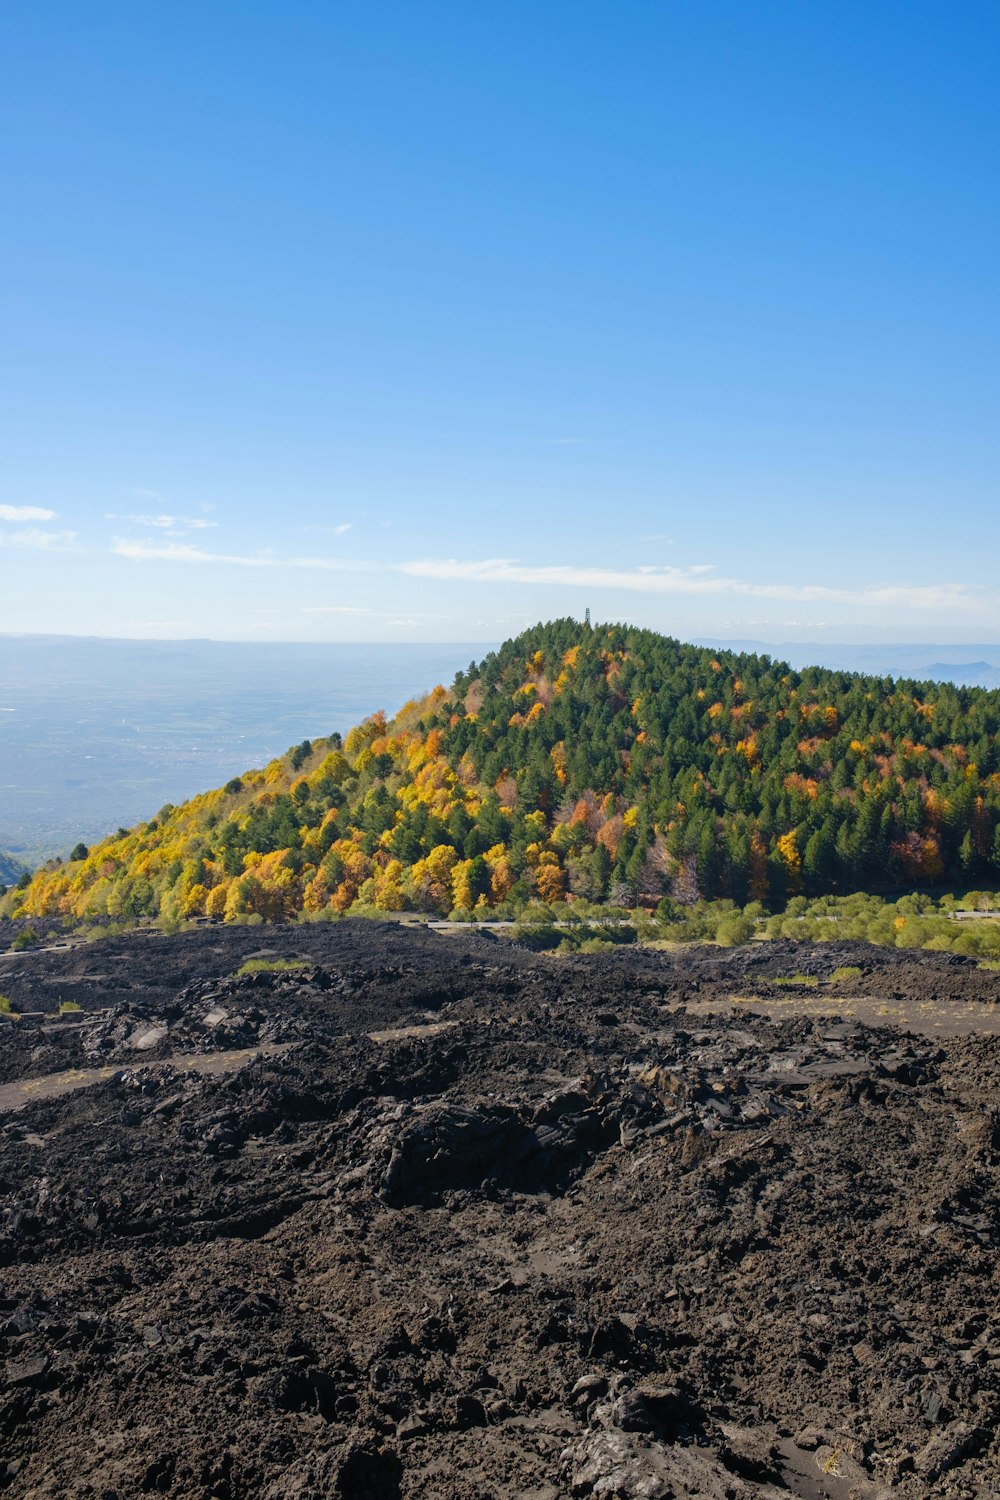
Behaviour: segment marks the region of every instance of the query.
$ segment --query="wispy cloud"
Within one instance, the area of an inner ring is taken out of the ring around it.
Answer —
[[[333,529],[335,535],[343,535],[352,529],[352,523],[347,522],[336,525]]]
[[[106,513],[105,520],[127,521],[138,526],[166,531],[213,529],[218,523],[202,518],[182,517],[164,513],[155,515],[151,514],[128,514]]]
[[[74,550],[78,534],[74,531],[48,531],[38,527],[31,527],[13,531],[0,531],[0,547],[51,552],[61,552]]]
[[[210,552],[189,543],[175,542],[157,543],[131,539],[115,538],[112,550],[118,555],[137,561],[165,561],[198,565],[219,564],[253,568],[279,568],[369,572],[374,570],[373,565],[344,559],[313,557],[283,557],[267,552],[247,554],[231,554]]]
[[[806,584],[764,583],[717,575],[713,565],[701,564],[689,568],[645,566],[630,570],[557,564],[549,565],[524,564],[516,559],[497,558],[480,560],[433,559],[405,562],[397,570],[415,577],[488,583],[514,583],[548,587],[563,586],[579,589],[610,589],[651,594],[691,596],[738,596],[801,602],[824,602],[887,607],[908,607],[920,609],[977,611],[994,602],[986,599],[980,589],[959,582],[924,585],[898,584],[851,589]]]
[[[625,569],[559,564],[532,564],[514,558],[460,559],[418,559],[395,563],[317,556],[282,556],[269,551],[229,553],[211,551],[187,541],[115,538],[113,552],[136,562],[162,561],[199,566],[223,565],[247,568],[349,572],[360,574],[400,574],[416,579],[588,590],[612,590],[664,596],[769,600],[786,603],[828,604],[887,611],[906,609],[975,615],[998,610],[998,597],[974,585],[950,582],[928,584],[890,583],[853,588],[804,583],[761,582],[719,574],[713,564],[701,563],[686,567],[646,565]],[[316,614],[358,612],[349,606],[315,606],[308,610]]]
[[[366,608],[339,605],[305,606],[303,612],[309,614],[360,615],[369,615],[374,612]]]
[[[18,506],[6,504],[0,504],[0,520],[11,522],[47,522],[55,519],[57,513],[50,509],[33,506]]]

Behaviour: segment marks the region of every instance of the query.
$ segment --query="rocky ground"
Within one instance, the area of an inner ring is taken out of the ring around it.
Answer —
[[[347,923],[304,929],[222,928],[0,958],[0,989],[22,1015],[0,1029],[0,1489],[15,1497],[193,1497],[198,1500],[438,1497],[442,1500],[713,1497],[1000,1497],[1000,1285],[1000,1041],[993,1026],[1000,976],[954,956],[782,944],[566,959],[519,952],[506,941]],[[867,1024],[908,1005],[928,1020],[921,1031]],[[297,969],[235,976],[252,955],[295,961]]]

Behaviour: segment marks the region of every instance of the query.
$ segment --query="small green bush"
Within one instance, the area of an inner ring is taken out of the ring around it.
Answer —
[[[512,936],[524,946],[535,951],[542,951],[557,948],[563,940],[562,932],[551,923],[527,922],[516,923],[512,931]]]
[[[838,966],[832,973],[829,980],[830,984],[856,980],[861,977],[862,971],[859,966]]]
[[[576,950],[584,954],[592,954],[612,951],[616,944],[604,938],[590,937],[581,942]]]
[[[748,917],[744,914],[735,913],[723,919],[716,931],[716,941],[723,946],[737,946],[750,942],[756,933],[756,923],[753,918]]]
[[[71,1000],[67,1000],[60,1003],[58,1013],[62,1015],[79,1012],[83,1009],[77,1002]]]

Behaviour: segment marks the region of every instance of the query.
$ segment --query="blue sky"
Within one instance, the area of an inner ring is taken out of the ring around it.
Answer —
[[[1000,368],[999,9],[994,3],[606,3],[391,3],[37,4],[7,14],[0,53],[0,153],[6,226],[0,244],[0,631],[299,640],[495,640],[538,618],[590,610],[687,636],[946,641],[1000,640]]]

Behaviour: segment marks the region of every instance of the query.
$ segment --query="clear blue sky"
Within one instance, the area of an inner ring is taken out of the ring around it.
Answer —
[[[584,610],[689,635],[771,639],[986,640],[1000,639],[1000,277],[1000,9],[994,1],[643,3],[291,3],[35,4],[8,7],[0,47],[0,137],[5,230],[0,241],[0,630],[223,638],[495,640],[533,619]]]

